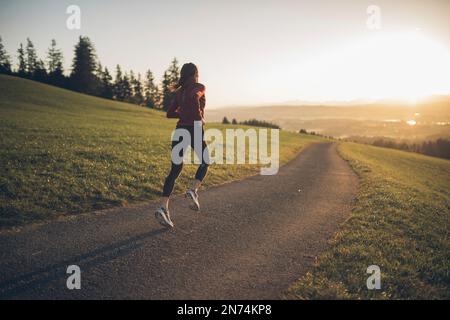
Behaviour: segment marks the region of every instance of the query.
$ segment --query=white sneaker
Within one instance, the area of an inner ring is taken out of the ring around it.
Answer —
[[[196,191],[190,189],[186,192],[185,197],[191,200],[191,205],[190,203],[189,208],[196,211],[200,211],[200,206],[198,198],[198,195]]]
[[[163,226],[171,228],[174,228],[174,225],[170,217],[169,211],[162,207],[159,207],[155,212],[155,216],[158,222]]]

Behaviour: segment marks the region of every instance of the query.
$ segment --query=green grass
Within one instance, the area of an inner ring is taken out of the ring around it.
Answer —
[[[288,298],[316,299],[450,299],[450,240],[449,236],[450,224],[450,161],[406,152],[350,143],[345,143],[340,146],[340,153],[350,164],[360,177],[360,185],[353,213],[333,240],[331,249],[319,258],[315,269],[293,285],[288,294]],[[381,290],[369,291],[366,286],[367,277],[366,268],[370,265],[378,265],[381,270]]]
[[[134,105],[96,98],[14,77],[0,76],[0,165],[2,169],[0,177],[0,227],[10,227],[58,216],[75,214],[157,198],[170,165],[170,136],[176,121],[166,119],[163,113]],[[212,165],[205,186],[216,185],[258,173],[258,168],[253,165]],[[317,138],[285,132],[280,133],[280,158],[283,163],[290,159],[303,147]],[[197,168],[193,165],[188,165],[179,180],[175,192],[184,191]],[[218,124],[208,124],[207,128],[216,127],[220,129],[226,128]]]

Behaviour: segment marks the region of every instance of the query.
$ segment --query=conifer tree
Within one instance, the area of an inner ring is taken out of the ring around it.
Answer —
[[[112,99],[114,95],[114,87],[112,81],[112,77],[109,72],[109,70],[105,67],[103,72],[101,74],[101,95],[103,98]]]
[[[174,89],[177,84],[179,80],[179,72],[178,61],[175,57],[171,63],[171,64],[164,74],[162,84],[162,104],[163,110],[167,111],[174,96]]]
[[[143,94],[143,90],[141,76],[138,72],[137,78],[134,77],[134,73],[133,76],[132,80],[131,78],[131,83],[133,90],[133,102],[139,105],[143,104],[144,100]]]
[[[17,51],[18,53],[18,66],[17,75],[20,77],[26,77],[26,66],[25,51],[21,42]]]
[[[47,70],[46,70],[44,61],[40,59],[36,61],[35,69],[33,73],[32,79],[41,82],[47,82],[48,80]]]
[[[27,37],[26,54],[26,73],[29,78],[32,78],[37,67],[38,60],[35,47],[31,40]]]
[[[48,76],[48,82],[54,85],[62,87],[65,86],[65,79],[63,65],[63,55],[61,50],[56,47],[56,41],[52,38],[50,47],[47,54]]]
[[[131,97],[132,99],[132,89],[130,81],[130,78],[127,72],[126,71],[122,79],[122,84],[123,100],[125,101],[132,102]]]
[[[146,74],[145,84],[144,89],[145,105],[150,108],[159,108],[160,106],[160,94],[158,86],[154,83],[154,78],[153,74],[149,69]]]
[[[0,73],[6,74],[10,74],[12,73],[11,66],[11,62],[10,57],[7,53],[4,47],[1,36],[0,37]]]
[[[89,38],[80,36],[78,42],[75,47],[74,57],[72,65],[72,71],[70,77],[70,85],[72,89],[81,92],[95,95],[99,94],[100,88],[100,82],[96,75],[97,65],[97,61],[94,46]]]
[[[123,77],[120,65],[117,65],[116,68],[116,73],[114,85],[114,95],[115,99],[119,101],[123,101],[124,99],[124,97],[122,85],[123,81]]]

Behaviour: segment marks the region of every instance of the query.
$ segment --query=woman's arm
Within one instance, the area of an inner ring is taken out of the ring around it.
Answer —
[[[203,110],[204,110],[206,104],[205,91],[206,91],[205,86],[199,83],[197,85],[197,89],[196,94],[198,98],[199,102],[200,109]]]
[[[179,108],[177,101],[177,97],[175,96],[172,100],[170,105],[169,109],[168,109],[166,114],[167,118],[179,118],[179,114],[178,110]]]
[[[199,99],[200,109],[203,110],[205,109],[206,101],[205,95],[202,95]]]

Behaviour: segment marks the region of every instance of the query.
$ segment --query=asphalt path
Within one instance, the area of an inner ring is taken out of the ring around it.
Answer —
[[[172,230],[163,229],[154,218],[155,202],[97,212],[25,227],[19,231],[0,232],[0,299],[276,299],[281,298],[289,285],[312,268],[316,258],[327,248],[330,239],[349,215],[359,181],[346,162],[339,157],[334,143],[317,143],[306,147],[297,157],[281,168],[276,176],[256,176],[200,191],[201,212],[190,211],[186,198],[180,195],[174,196],[171,202],[171,215],[176,227]],[[69,290],[66,285],[68,265],[78,265],[81,271],[81,290]]]

